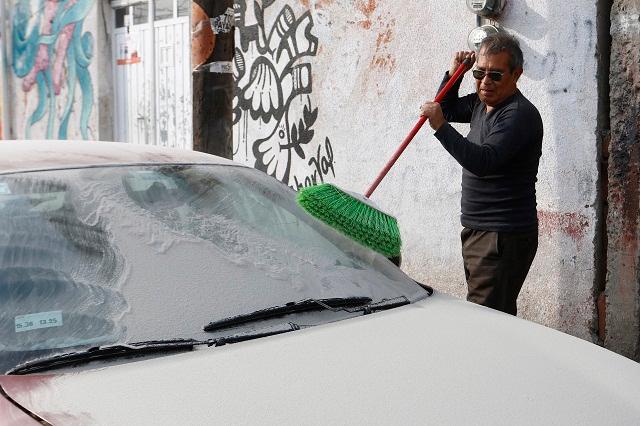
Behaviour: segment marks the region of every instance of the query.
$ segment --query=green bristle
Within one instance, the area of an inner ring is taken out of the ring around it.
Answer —
[[[395,218],[368,205],[330,184],[323,184],[305,188],[299,191],[297,198],[298,204],[310,214],[335,229],[343,233],[352,239],[388,257],[397,257],[400,253],[401,243],[399,229]]]

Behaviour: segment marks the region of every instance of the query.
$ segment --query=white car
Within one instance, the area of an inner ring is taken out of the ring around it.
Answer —
[[[260,172],[207,154],[114,143],[62,142],[0,142],[0,424],[108,425],[313,424],[640,424],[640,365],[590,343],[544,327],[435,292],[416,284],[389,260],[349,240],[308,215],[296,205],[294,191]]]

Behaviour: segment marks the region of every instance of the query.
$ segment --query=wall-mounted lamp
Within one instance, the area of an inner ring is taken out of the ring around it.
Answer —
[[[468,38],[468,43],[469,49],[473,50],[477,52],[479,51],[481,43],[487,36],[498,33],[502,31],[499,27],[489,24],[485,24],[474,29],[469,33]]]
[[[490,18],[498,16],[504,8],[506,0],[466,0],[467,7],[474,13],[480,16]]]

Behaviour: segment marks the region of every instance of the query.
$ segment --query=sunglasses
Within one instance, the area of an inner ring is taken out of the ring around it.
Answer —
[[[501,80],[504,74],[504,72],[494,71],[487,71],[479,69],[473,69],[472,72],[473,77],[478,80],[482,80],[485,76],[486,75],[488,75],[491,80],[497,82]]]

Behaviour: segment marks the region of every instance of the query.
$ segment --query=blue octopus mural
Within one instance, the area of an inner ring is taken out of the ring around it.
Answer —
[[[16,76],[22,80],[21,88],[26,94],[36,88],[38,100],[36,108],[26,120],[25,138],[31,138],[31,128],[46,117],[46,138],[67,139],[71,115],[76,101],[76,87],[80,88],[81,101],[79,108],[79,129],[83,139],[89,139],[89,123],[94,101],[93,85],[90,73],[88,68],[94,55],[94,38],[90,32],[83,32],[83,23],[96,0],[17,0],[13,9],[12,24],[12,67]],[[66,85],[66,96],[59,114],[57,135],[55,131],[58,97]]]

